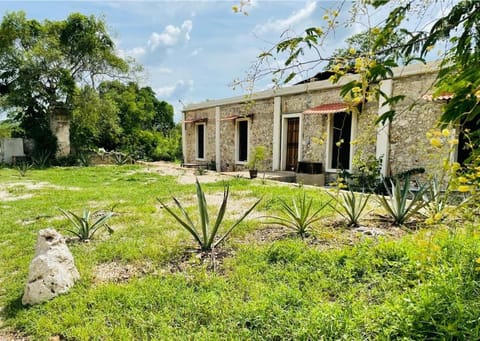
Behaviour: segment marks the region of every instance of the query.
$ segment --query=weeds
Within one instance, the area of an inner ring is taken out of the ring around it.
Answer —
[[[242,217],[229,227],[221,237],[218,237],[219,230],[226,213],[229,194],[229,184],[224,185],[224,190],[222,203],[219,210],[213,226],[210,226],[210,221],[207,204],[204,193],[197,178],[196,180],[196,187],[197,201],[199,216],[200,232],[192,220],[189,215],[179,201],[173,196],[173,200],[180,211],[183,218],[181,217],[157,198],[163,208],[177,220],[194,238],[200,247],[201,251],[209,251],[213,249],[225,240],[235,227],[237,227],[260,202],[261,199],[257,200],[242,216]]]

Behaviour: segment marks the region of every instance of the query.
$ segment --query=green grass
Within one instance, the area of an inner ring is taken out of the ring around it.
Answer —
[[[253,217],[233,231],[224,248],[231,251],[215,273],[193,255],[188,266],[179,271],[171,271],[173,264],[184,258],[185,252],[195,246],[189,234],[176,224],[174,219],[161,210],[156,198],[168,199],[172,196],[194,200],[195,186],[178,184],[175,177],[147,173],[139,166],[31,169],[25,177],[19,177],[17,170],[0,169],[0,188],[13,183],[18,185],[9,189],[12,195],[33,194],[29,199],[0,202],[0,302],[2,323],[37,340],[47,340],[52,336],[58,335],[68,340],[90,340],[247,339],[251,340],[280,339],[318,340],[457,339],[480,339],[480,263],[480,236],[477,223],[463,223],[463,228],[440,227],[408,233],[402,238],[353,237],[353,232],[345,229],[333,230],[327,225],[334,211],[325,209],[326,219],[315,226],[313,239],[303,240],[287,233],[282,238],[268,242],[245,242],[258,229],[265,228]],[[80,212],[85,206],[93,210],[106,209],[118,203],[110,224],[115,231],[111,236],[101,231],[91,243],[69,244],[82,278],[69,293],[37,306],[23,307],[20,302],[38,230],[52,226],[64,234],[68,224],[56,207]],[[302,189],[258,181],[231,179],[231,202],[265,196],[258,208],[261,214],[279,214],[281,207],[276,199],[288,200],[301,193]],[[149,270],[124,282],[99,282],[94,275],[95,266],[111,262],[126,266],[146,266]],[[317,209],[329,198],[317,189],[305,189]],[[220,182],[202,185],[207,194],[221,195],[224,185]],[[49,184],[39,189],[29,189],[31,182]]]

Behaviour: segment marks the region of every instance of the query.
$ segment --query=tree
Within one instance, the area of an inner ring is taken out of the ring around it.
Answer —
[[[347,38],[347,48],[336,50],[332,56],[326,56],[321,48],[325,42],[326,37],[338,26],[338,16],[346,2],[341,2],[336,10],[327,11],[324,18],[326,25],[307,28],[302,35],[290,35],[286,31],[282,36],[282,40],[266,51],[260,54],[247,81],[254,81],[266,75],[273,75],[275,84],[289,83],[295,76],[324,64],[336,74],[330,79],[335,82],[346,74],[346,70],[353,68],[357,74],[360,74],[366,83],[374,83],[391,76],[393,67],[415,61],[424,62],[435,45],[443,42],[447,43],[447,47],[441,59],[440,70],[436,88],[438,92],[449,91],[455,96],[447,105],[441,121],[446,122],[457,121],[461,119],[471,120],[480,115],[478,101],[480,86],[479,68],[480,50],[478,44],[480,37],[480,2],[474,0],[452,1],[450,10],[435,20],[428,30],[407,30],[403,22],[417,15],[416,11],[425,11],[425,8],[440,1],[424,2],[419,10],[415,5],[420,2],[416,0],[403,1],[398,6],[390,0],[355,1],[352,12],[355,16],[366,7],[381,8],[394,4],[384,23],[368,28],[367,32]],[[360,81],[344,86],[342,93],[348,96],[352,95],[350,89],[362,85]],[[380,120],[393,119],[395,113],[389,111]],[[397,101],[401,98],[387,98],[387,101]],[[272,61],[286,60],[281,65]],[[307,51],[314,52],[305,57]],[[385,96],[377,92],[376,96]],[[243,7],[250,2],[242,3]]]
[[[127,152],[141,158],[171,160],[176,159],[179,142],[173,119],[174,112],[172,106],[166,102],[157,99],[153,90],[149,87],[140,87],[136,82],[123,83],[119,81],[103,81],[96,90],[87,85],[76,92],[75,96],[71,134],[72,142],[76,149],[84,149],[103,148],[107,150],[114,150]]]
[[[27,20],[24,12],[14,12],[5,15],[0,25],[0,95],[4,98],[2,107],[12,109],[14,119],[20,122],[26,136],[35,140],[37,149],[55,152],[57,147],[56,140],[51,131],[50,120],[53,115],[59,112],[70,115],[72,108],[72,102],[77,84],[88,83],[94,86],[97,79],[106,76],[112,77],[126,73],[129,69],[127,63],[116,55],[113,41],[107,33],[104,21],[93,16],[88,17],[78,13],[71,14],[65,21],[45,21],[41,23],[35,20]]]
[[[348,72],[355,72],[355,59],[363,56],[367,54],[374,56],[376,62],[381,63],[390,58],[396,53],[396,46],[400,46],[405,39],[405,36],[400,35],[403,33],[396,34],[392,34],[391,38],[387,41],[385,46],[379,46],[376,44],[376,40],[378,33],[378,29],[369,29],[350,37],[345,40],[346,46],[347,47],[335,49],[329,59],[328,57],[327,64],[324,69],[327,71],[335,70],[336,65],[340,65]],[[403,56],[398,56],[399,60]]]

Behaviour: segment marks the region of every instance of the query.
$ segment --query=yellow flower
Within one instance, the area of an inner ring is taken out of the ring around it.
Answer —
[[[435,223],[434,219],[431,217],[430,217],[426,219],[425,222],[427,225],[431,225]]]
[[[326,13],[323,17],[323,20],[328,20],[329,19],[329,15],[327,14]]]
[[[453,162],[451,166],[452,171],[455,171],[460,169],[461,167],[460,163],[456,162]]]
[[[453,146],[453,145],[457,145],[459,143],[458,140],[459,139],[452,139],[448,141],[449,144]]]
[[[467,185],[462,185],[458,186],[458,191],[464,193],[469,192],[471,188],[471,186]]]
[[[459,182],[464,184],[468,182],[468,179],[462,176],[458,178],[458,180]]]
[[[434,215],[434,219],[435,221],[439,221],[441,220],[443,216],[442,213],[439,212]]]
[[[450,135],[450,131],[447,129],[443,129],[442,132],[441,132],[444,137],[449,137]]]
[[[433,133],[432,135],[431,131],[430,131],[426,133],[426,137],[429,139],[433,137]]]
[[[430,139],[430,144],[435,147],[439,148],[442,147],[443,143],[442,143],[441,139],[437,138],[438,137],[434,137]]]
[[[349,53],[353,55],[354,53],[355,55],[356,51],[354,48],[350,48],[349,51]]]

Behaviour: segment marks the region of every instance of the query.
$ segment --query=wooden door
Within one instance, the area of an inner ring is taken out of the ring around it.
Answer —
[[[286,171],[295,171],[297,167],[298,159],[299,137],[299,118],[288,118],[287,121],[287,135],[286,158]]]

